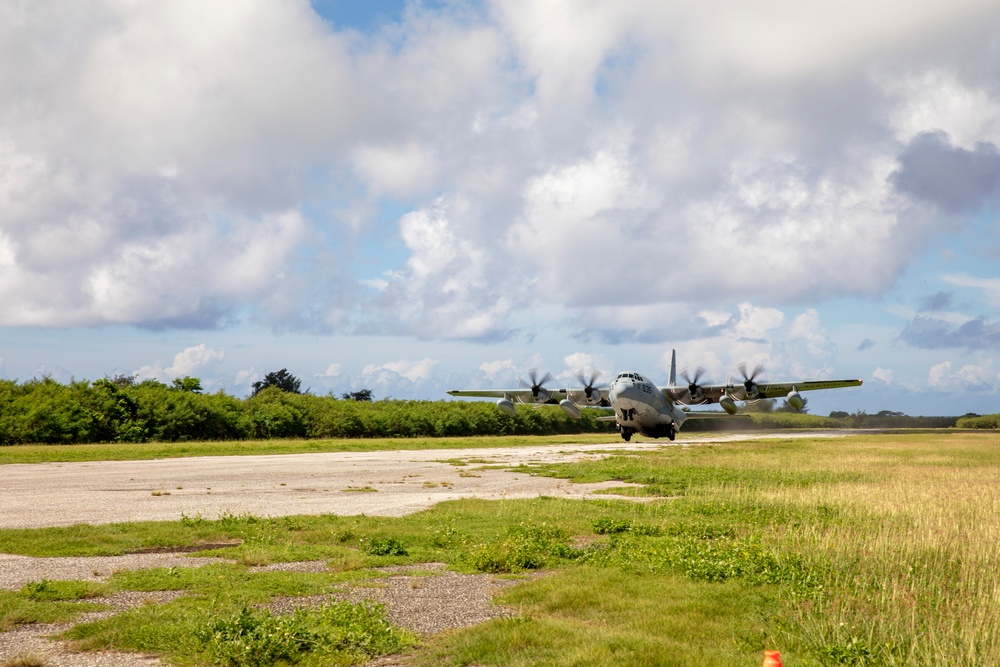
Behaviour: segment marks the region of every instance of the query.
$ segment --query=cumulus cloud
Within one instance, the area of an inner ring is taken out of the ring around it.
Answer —
[[[516,368],[512,359],[498,360],[481,363],[479,367],[480,372],[488,379],[492,381],[503,375],[510,375],[516,372]]]
[[[318,373],[314,376],[317,377],[330,378],[340,376],[343,370],[342,364],[334,362],[329,365],[323,373]]]
[[[177,353],[169,366],[163,367],[159,360],[151,364],[143,366],[135,372],[139,379],[154,379],[162,381],[168,381],[178,377],[193,376],[200,370],[214,365],[225,357],[225,352],[221,349],[210,348],[206,344],[202,343],[195,346],[189,347]]]
[[[423,382],[429,377],[434,367],[439,363],[437,359],[425,358],[418,361],[403,360],[387,362],[382,364],[370,364],[363,367],[362,374],[367,381],[371,381],[381,386],[389,386],[398,382],[398,378],[402,378],[411,383]]]
[[[400,224],[402,238],[411,254],[405,267],[388,275],[386,287],[374,304],[392,326],[426,337],[455,338],[474,338],[488,336],[502,324],[511,307],[511,300],[503,292],[502,285],[493,283],[489,277],[496,261],[487,248],[470,239],[467,233],[475,224],[476,211],[463,200],[451,201],[440,200],[435,206],[406,214]]]
[[[956,369],[950,361],[941,362],[932,366],[928,373],[928,384],[933,388],[939,390],[953,392],[996,390],[1000,382],[1000,375],[993,366],[992,360],[986,360],[982,363],[966,364]]]
[[[887,384],[891,384],[894,377],[894,372],[890,369],[884,369],[881,367],[877,367],[872,374],[873,378]]]
[[[603,340],[656,342],[731,332],[748,349],[773,333],[776,309],[830,298],[881,295],[943,230],[933,205],[948,212],[969,210],[995,198],[1000,99],[988,32],[1000,9],[988,0],[949,3],[849,2],[828,10],[777,0],[766,11],[726,0],[691,5],[634,0],[605,5],[552,0],[408,6],[398,22],[370,34],[341,30],[316,16],[308,2],[81,2],[70,9],[48,2],[26,3],[0,17],[0,325],[216,327],[244,318],[287,327],[414,335],[423,338],[495,340],[518,335],[519,313],[543,312]],[[799,343],[823,348],[822,331],[793,320]],[[357,272],[366,251],[379,258],[378,272]],[[727,318],[734,303],[755,303],[760,311]],[[403,212],[389,220],[375,213],[383,206]],[[376,245],[359,253],[360,238]]]

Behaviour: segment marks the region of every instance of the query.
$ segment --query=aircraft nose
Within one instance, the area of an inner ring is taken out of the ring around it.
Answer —
[[[638,396],[638,391],[633,383],[621,380],[617,380],[610,388],[609,393],[609,399],[612,403],[625,401],[634,402]]]

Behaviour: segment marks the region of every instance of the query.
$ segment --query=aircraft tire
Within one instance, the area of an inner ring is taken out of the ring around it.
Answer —
[[[624,441],[629,442],[631,439],[632,434],[632,430],[626,427],[621,427],[621,435]]]

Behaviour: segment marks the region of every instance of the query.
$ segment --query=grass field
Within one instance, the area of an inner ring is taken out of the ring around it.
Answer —
[[[1000,437],[979,432],[854,435],[843,439],[785,439],[672,448],[534,469],[534,473],[588,481],[613,479],[642,484],[642,503],[625,500],[575,501],[547,498],[519,501],[456,501],[404,518],[227,516],[215,522],[192,517],[179,522],[0,531],[0,551],[33,555],[119,553],[155,547],[239,540],[240,544],[213,552],[236,559],[237,564],[118,575],[95,591],[92,583],[35,582],[16,592],[0,593],[0,626],[66,616],[77,598],[94,605],[106,591],[176,589],[189,593],[173,602],[123,613],[110,622],[81,625],[71,633],[85,647],[157,652],[176,664],[237,664],[247,637],[341,637],[348,626],[360,637],[370,631],[379,651],[336,654],[304,649],[277,659],[304,664],[348,664],[378,653],[403,651],[412,665],[760,665],[763,648],[780,649],[784,665],[1000,665]],[[242,610],[276,595],[308,595],[335,589],[349,579],[375,576],[373,565],[442,561],[459,570],[511,574],[540,569],[547,574],[505,590],[497,601],[515,610],[514,616],[414,643],[412,637],[387,628],[376,612],[333,610],[291,620]],[[322,558],[331,564],[327,574],[249,573],[245,565]]]
[[[131,444],[123,443],[57,445],[22,445],[0,446],[0,464],[101,461],[112,460],[148,460],[169,458],[208,456],[240,456],[309,453],[444,449],[497,448],[541,444],[567,444],[617,442],[618,434],[577,434],[554,436],[507,436],[454,438],[284,439]]]

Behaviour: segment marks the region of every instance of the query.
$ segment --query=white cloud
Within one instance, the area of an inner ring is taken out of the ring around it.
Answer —
[[[887,384],[892,384],[894,376],[893,370],[889,369],[884,369],[878,366],[872,373],[873,378]]]
[[[608,359],[600,354],[581,352],[574,352],[564,357],[563,361],[566,370],[557,375],[567,386],[576,388],[580,386],[578,374],[582,375],[585,380],[590,381],[592,374],[596,373],[595,386],[607,386],[612,375],[616,370]]]
[[[364,146],[357,149],[353,159],[355,167],[375,193],[396,196],[407,196],[425,189],[433,182],[436,166],[433,156],[423,147],[411,142],[400,146]]]
[[[499,327],[510,310],[511,302],[487,276],[494,266],[488,249],[479,245],[469,232],[474,230],[479,214],[464,200],[445,201],[440,199],[434,207],[413,212],[404,216],[400,223],[401,237],[411,253],[405,268],[389,275],[388,285],[377,302],[388,316],[400,322],[405,329],[423,336],[446,338],[472,338],[487,335]]]
[[[977,391],[996,391],[1000,386],[1000,372],[996,371],[993,358],[983,358],[980,363],[966,364],[955,370],[951,361],[944,361],[932,366],[928,373],[928,383],[931,388],[942,391],[954,392]]]
[[[379,365],[373,364],[366,365],[361,372],[367,380],[374,380],[380,384],[387,384],[392,376],[398,376],[404,378],[412,383],[423,381],[429,378],[434,367],[439,363],[437,359],[425,358],[418,361],[403,360],[388,362]]]
[[[707,352],[720,360],[789,359],[796,344],[816,358],[807,368],[821,369],[829,337],[811,314],[799,315],[782,339],[783,308],[833,298],[882,295],[947,227],[891,185],[902,143],[923,132],[945,129],[960,147],[1000,139],[995,48],[986,26],[995,25],[1000,8],[985,0],[960,0],[956,3],[850,2],[822,9],[785,0],[756,5],[719,0],[694,5],[631,0],[611,4],[520,0],[479,6],[410,4],[399,23],[374,33],[338,32],[301,2],[179,0],[171,3],[28,3],[0,19],[0,278],[0,326],[92,326],[110,323],[207,327],[245,318],[287,328],[312,326],[433,339],[507,339],[557,325],[641,340],[719,336],[728,346]]]
[[[343,370],[342,365],[335,362],[330,364],[324,372],[315,374],[316,377],[322,377],[327,378],[336,377],[342,374]]]
[[[254,367],[242,370],[237,372],[234,378],[234,384],[238,387],[249,387],[254,382],[258,381],[264,377],[265,372]]]
[[[478,368],[488,380],[496,380],[498,376],[505,375],[509,375],[515,373],[516,369],[512,359],[498,360],[482,363]]]
[[[193,371],[214,361],[223,359],[225,355],[224,350],[219,350],[207,347],[203,342],[196,346],[187,348],[174,356],[172,365],[164,370],[169,374],[176,376],[190,375]]]
[[[1000,101],[990,94],[988,87],[965,83],[954,72],[947,69],[934,68],[907,75],[897,79],[886,79],[883,83],[887,91],[897,102],[891,112],[890,125],[899,141],[907,143],[920,133],[939,130],[947,133],[957,145],[968,150],[975,148],[977,142],[988,141],[1000,144]]]
[[[202,343],[195,346],[186,348],[175,355],[170,366],[164,368],[159,360],[149,365],[144,365],[134,373],[141,379],[156,379],[162,381],[166,381],[185,376],[193,376],[201,369],[209,367],[225,358],[225,350],[211,348]]]
[[[768,337],[771,331],[783,325],[785,318],[784,313],[777,309],[773,308],[752,306],[754,305],[745,302],[738,305],[740,316],[734,328],[733,332],[737,339],[762,340]]]

